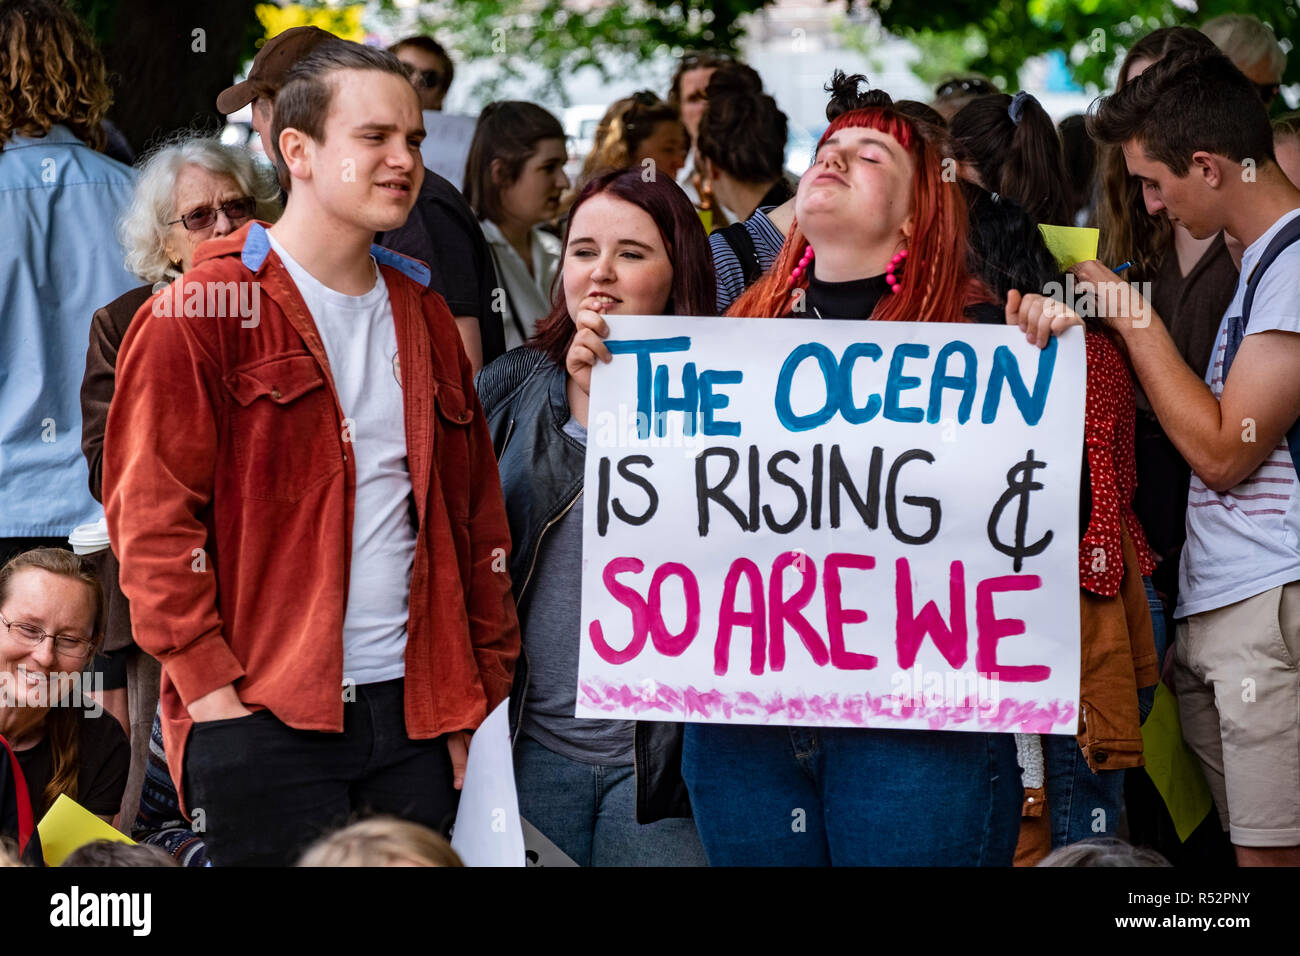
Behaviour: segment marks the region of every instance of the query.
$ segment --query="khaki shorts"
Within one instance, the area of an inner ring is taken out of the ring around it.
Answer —
[[[1300,845],[1300,582],[1292,582],[1239,602],[1179,621],[1175,649],[1175,682],[1184,739],[1200,761],[1231,843],[1245,847],[1287,847]]]

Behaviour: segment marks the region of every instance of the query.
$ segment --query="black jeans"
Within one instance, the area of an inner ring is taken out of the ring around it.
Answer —
[[[186,748],[183,776],[187,801],[197,832],[200,825],[214,865],[292,865],[313,840],[358,816],[372,813],[389,814],[447,833],[458,802],[445,736],[430,740],[410,740],[406,733],[403,709],[403,678],[355,687],[356,701],[346,702],[343,734],[292,729],[265,710],[247,716],[194,724]]]

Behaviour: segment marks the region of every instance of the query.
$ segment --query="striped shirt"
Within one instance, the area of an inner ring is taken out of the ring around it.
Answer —
[[[1209,489],[1195,473],[1191,476],[1187,516],[1187,539],[1182,552],[1179,601],[1176,618],[1217,609],[1300,579],[1300,494],[1287,440],[1284,436],[1249,477],[1222,494]],[[1300,332],[1300,302],[1294,294],[1300,278],[1300,243],[1283,251],[1258,282],[1246,335],[1267,331]],[[1300,214],[1299,208],[1286,214],[1244,251],[1239,282],[1217,336],[1206,380],[1216,398],[1223,393],[1228,317],[1241,315],[1247,278],[1272,239],[1290,219]],[[1253,440],[1253,421],[1241,422],[1243,441]],[[1232,368],[1240,375],[1250,374],[1239,358]]]
[[[744,272],[735,251],[721,234],[714,232],[709,238],[716,275],[717,303],[717,312],[720,316],[745,290]],[[765,273],[776,259],[785,240],[784,236],[765,213],[773,207],[762,207],[744,221],[744,225],[752,240],[761,271]]]

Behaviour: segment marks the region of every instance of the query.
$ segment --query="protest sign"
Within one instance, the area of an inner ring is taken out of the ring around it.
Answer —
[[[1079,690],[1078,500],[1083,432],[1085,363],[1082,330],[1073,329],[1040,351],[1017,330],[999,326],[798,320],[611,316],[611,362],[593,370],[586,463],[578,717],[1074,734]]]
[[[451,844],[466,866],[525,866],[525,848],[514,778],[513,753],[509,729],[507,697],[490,713],[472,736]]]

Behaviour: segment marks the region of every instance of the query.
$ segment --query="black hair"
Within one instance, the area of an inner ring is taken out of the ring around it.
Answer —
[[[697,147],[699,153],[739,181],[749,183],[772,183],[783,175],[785,145],[788,134],[788,120],[771,96],[753,87],[752,70],[734,65],[717,68],[707,87],[708,104],[700,123]]]
[[[1166,56],[1113,95],[1101,98],[1088,113],[1087,132],[1102,143],[1118,145],[1137,140],[1147,156],[1169,168],[1178,177],[1187,175],[1194,153],[1201,150],[1239,162],[1249,158],[1258,164],[1275,161],[1272,132],[1267,109],[1254,86],[1227,57],[1216,49]]]
[[[895,105],[890,95],[882,90],[870,88],[868,78],[861,74],[846,75],[842,70],[836,69],[833,73],[831,80],[823,89],[831,95],[825,111],[828,122],[842,114],[856,109],[877,108],[893,109]],[[869,85],[867,90],[860,92],[858,87],[863,84]]]
[[[976,169],[985,188],[1018,201],[1037,222],[1058,225],[1073,225],[1069,209],[1071,192],[1059,136],[1051,118],[1032,95],[1019,92],[1015,97],[999,93],[975,98],[951,119],[949,128],[959,159]]]
[[[444,47],[431,37],[420,35],[414,35],[398,41],[388,48],[391,53],[396,54],[404,48],[416,49],[439,59],[444,65],[442,80],[439,89],[445,93],[451,86],[455,72],[454,63]]]

